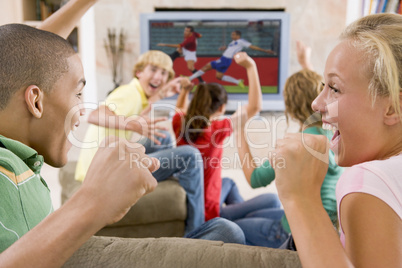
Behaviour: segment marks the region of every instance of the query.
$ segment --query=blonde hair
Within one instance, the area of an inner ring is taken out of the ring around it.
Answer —
[[[150,64],[164,69],[169,72],[169,76],[168,80],[172,79],[174,77],[175,73],[173,69],[173,63],[170,57],[165,53],[161,51],[155,50],[150,50],[140,56],[138,60],[133,69],[133,76],[136,77],[136,73],[139,72],[143,71],[146,66]]]
[[[399,95],[401,91],[402,77],[402,16],[394,14],[377,14],[364,17],[354,22],[347,27],[341,35],[341,40],[350,40],[353,46],[363,52],[365,58],[367,62],[366,69],[367,74],[371,77],[369,84],[369,92],[372,97],[373,105],[377,96],[384,97],[389,97],[396,112],[401,118],[400,99]]]
[[[299,122],[300,126],[307,125],[321,125],[322,123],[320,115],[314,112],[311,106],[312,103],[322,90],[322,76],[313,71],[307,69],[303,69],[289,77],[286,81],[283,94],[285,105],[285,114],[287,122],[289,122],[289,116]]]

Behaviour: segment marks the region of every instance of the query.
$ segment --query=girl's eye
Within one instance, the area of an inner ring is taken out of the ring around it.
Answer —
[[[334,87],[335,86],[329,85],[328,85],[332,92],[335,93],[339,93],[339,90]]]
[[[330,87],[331,92],[335,93],[339,93],[339,90],[333,86],[329,84],[328,85],[329,89]],[[323,88],[327,85],[323,82],[321,82]]]
[[[80,93],[76,94],[76,97],[79,99],[81,99],[82,95],[81,91]]]

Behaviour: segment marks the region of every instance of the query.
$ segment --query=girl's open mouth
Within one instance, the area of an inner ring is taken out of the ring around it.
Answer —
[[[327,123],[323,123],[322,127],[324,128],[322,129],[330,130],[333,132],[333,136],[330,142],[330,149],[335,152],[336,151],[337,151],[340,138],[341,137],[340,132],[337,127],[331,124]]]

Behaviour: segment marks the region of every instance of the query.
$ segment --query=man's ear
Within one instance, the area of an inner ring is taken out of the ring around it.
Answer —
[[[44,93],[39,87],[34,85],[30,85],[25,91],[25,100],[28,109],[33,116],[37,118],[41,118],[43,113],[43,101]]]
[[[398,123],[400,123],[401,119],[400,115],[390,101],[387,111],[384,117],[384,123],[387,125],[394,125]],[[400,92],[399,97],[399,106],[401,112],[402,110],[402,92]]]

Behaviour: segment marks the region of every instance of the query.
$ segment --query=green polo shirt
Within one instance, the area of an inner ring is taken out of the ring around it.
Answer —
[[[329,154],[329,165],[327,173],[322,185],[321,190],[321,197],[323,205],[329,216],[333,224],[336,225],[337,221],[337,207],[335,191],[337,182],[344,169],[338,166],[335,161],[335,157],[334,153],[330,149]],[[275,178],[275,173],[269,162],[270,161],[265,161],[262,165],[254,170],[251,177],[251,186],[254,188],[262,187],[266,186],[272,182]],[[311,127],[304,130],[303,133],[310,134],[319,135],[323,135],[330,139],[332,138],[332,132],[328,130],[325,130],[319,127]],[[285,214],[282,219],[282,226],[289,234],[291,230]]]
[[[41,221],[53,211],[50,195],[50,191],[42,177],[40,175],[40,171],[43,164],[43,157],[31,148],[19,142],[0,135],[0,252],[2,252]]]

